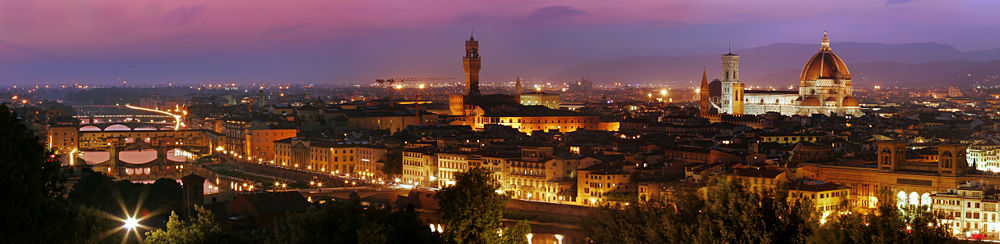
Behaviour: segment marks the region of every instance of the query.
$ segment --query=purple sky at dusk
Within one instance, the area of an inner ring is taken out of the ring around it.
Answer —
[[[1000,0],[830,0],[772,1],[720,0],[694,1],[656,0],[490,1],[448,0],[412,1],[311,0],[301,1],[247,0],[229,1],[158,0],[0,0],[0,84],[42,81],[98,81],[112,83],[118,79],[137,81],[271,80],[324,83],[362,82],[385,77],[460,77],[463,42],[474,28],[481,47],[484,81],[507,79],[517,74],[541,80],[574,64],[597,60],[635,56],[717,53],[724,51],[730,40],[737,49],[784,42],[817,43],[825,29],[830,31],[831,41],[892,43],[933,42],[955,46],[963,51],[1000,48]]]

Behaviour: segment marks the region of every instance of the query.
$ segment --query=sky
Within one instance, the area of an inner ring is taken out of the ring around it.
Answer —
[[[951,45],[963,51],[1000,48],[1000,0],[817,0],[757,1],[737,0],[615,0],[525,1],[437,0],[243,0],[235,1],[201,0],[0,0],[0,83],[64,82],[69,81],[116,83],[119,79],[134,82],[195,82],[208,81],[271,82],[308,82],[324,84],[365,83],[375,79],[395,77],[439,77],[460,79],[464,40],[474,31],[483,59],[482,80],[508,80],[517,75],[540,80],[579,63],[626,57],[718,53],[731,43],[735,49],[782,43],[817,43],[825,29],[834,41],[893,43],[933,42]]]

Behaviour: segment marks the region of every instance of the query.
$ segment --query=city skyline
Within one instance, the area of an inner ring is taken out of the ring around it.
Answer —
[[[1000,5],[996,0],[756,1],[721,0],[527,1],[510,2],[442,0],[412,1],[224,1],[46,0],[19,2],[0,0],[0,170],[0,192],[11,192],[0,203],[5,243],[455,243],[528,244],[613,243],[942,243],[1000,240],[1000,128],[1000,26],[993,13]]]
[[[993,42],[1000,28],[987,17],[997,4],[989,1],[903,1],[894,0],[827,3],[738,2],[712,1],[704,3],[670,2],[659,4],[640,2],[609,7],[595,1],[468,4],[439,1],[430,8],[413,3],[345,3],[303,2],[293,6],[263,3],[213,3],[191,2],[150,3],[107,1],[91,4],[59,4],[60,2],[3,3],[5,37],[0,38],[0,83],[27,84],[38,81],[87,81],[114,85],[119,79],[140,82],[188,82],[223,80],[314,82],[321,84],[357,83],[385,77],[460,77],[461,50],[453,47],[472,30],[483,42],[483,51],[490,68],[483,70],[483,81],[510,80],[516,75],[535,80],[548,79],[578,64],[638,56],[679,56],[723,53],[731,41],[736,50],[782,43],[814,44],[820,31],[829,30],[837,43],[865,42],[893,44],[931,42],[953,46],[964,52],[999,48]],[[52,12],[56,17],[22,13]],[[696,69],[691,71],[691,80],[697,79]],[[759,72],[778,72],[784,70],[763,70]]]

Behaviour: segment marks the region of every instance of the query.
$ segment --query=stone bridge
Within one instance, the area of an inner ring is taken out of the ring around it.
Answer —
[[[174,130],[175,122],[165,123],[137,122],[111,122],[107,123],[79,124],[79,131],[130,131],[134,130],[138,131],[151,130]]]
[[[148,175],[158,177],[166,177],[182,169],[185,163],[172,161],[167,159],[167,152],[174,149],[179,149],[191,152],[196,155],[210,154],[212,149],[218,144],[217,139],[209,138],[207,131],[201,130],[134,130],[130,131],[83,131],[79,133],[79,142],[78,146],[80,151],[105,151],[110,154],[109,159],[94,166],[95,170],[102,170],[110,175],[115,177],[135,175]],[[151,149],[156,150],[156,158],[152,161],[138,164],[130,163],[124,163],[120,158],[120,152],[132,150],[144,150]]]

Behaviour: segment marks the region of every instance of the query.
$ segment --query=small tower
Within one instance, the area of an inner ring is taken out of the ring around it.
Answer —
[[[938,166],[938,173],[942,175],[950,175],[955,176],[964,174],[969,166],[966,157],[966,146],[958,144],[946,144],[937,146],[939,159]]]
[[[477,96],[480,94],[479,89],[479,74],[481,66],[481,60],[478,51],[478,42],[470,34],[470,39],[465,42],[466,55],[463,58],[463,68],[465,73],[466,83],[466,91],[468,96]]]
[[[258,91],[257,98],[254,102],[256,103],[257,107],[261,109],[264,108],[265,104],[265,100],[264,102],[265,97],[265,93],[263,89],[259,89]]]
[[[822,40],[821,41],[821,51],[831,51],[830,44],[830,42],[827,35],[827,31],[824,31],[824,36]]]
[[[186,213],[190,216],[194,216],[193,205],[200,205],[204,204],[203,202],[204,186],[205,178],[194,174],[190,174],[181,178],[184,194],[184,200]]]
[[[710,102],[710,95],[709,90],[710,90],[707,79],[707,67],[703,71],[703,75],[699,91],[700,101],[700,112],[702,117],[709,115],[711,107]]]
[[[878,169],[881,171],[896,171],[906,159],[906,146],[905,142],[899,141],[881,141],[876,143],[877,149],[877,155]]]
[[[516,101],[519,105],[521,102],[521,97],[520,99],[522,92],[522,84],[521,80],[519,76],[517,76],[515,85],[515,89],[514,96],[516,100]]]
[[[739,75],[738,71],[739,63],[739,55],[733,54],[730,49],[730,52],[721,56],[721,83],[722,87],[721,96],[720,112],[729,114],[738,115],[743,113],[743,84],[739,83]]]

